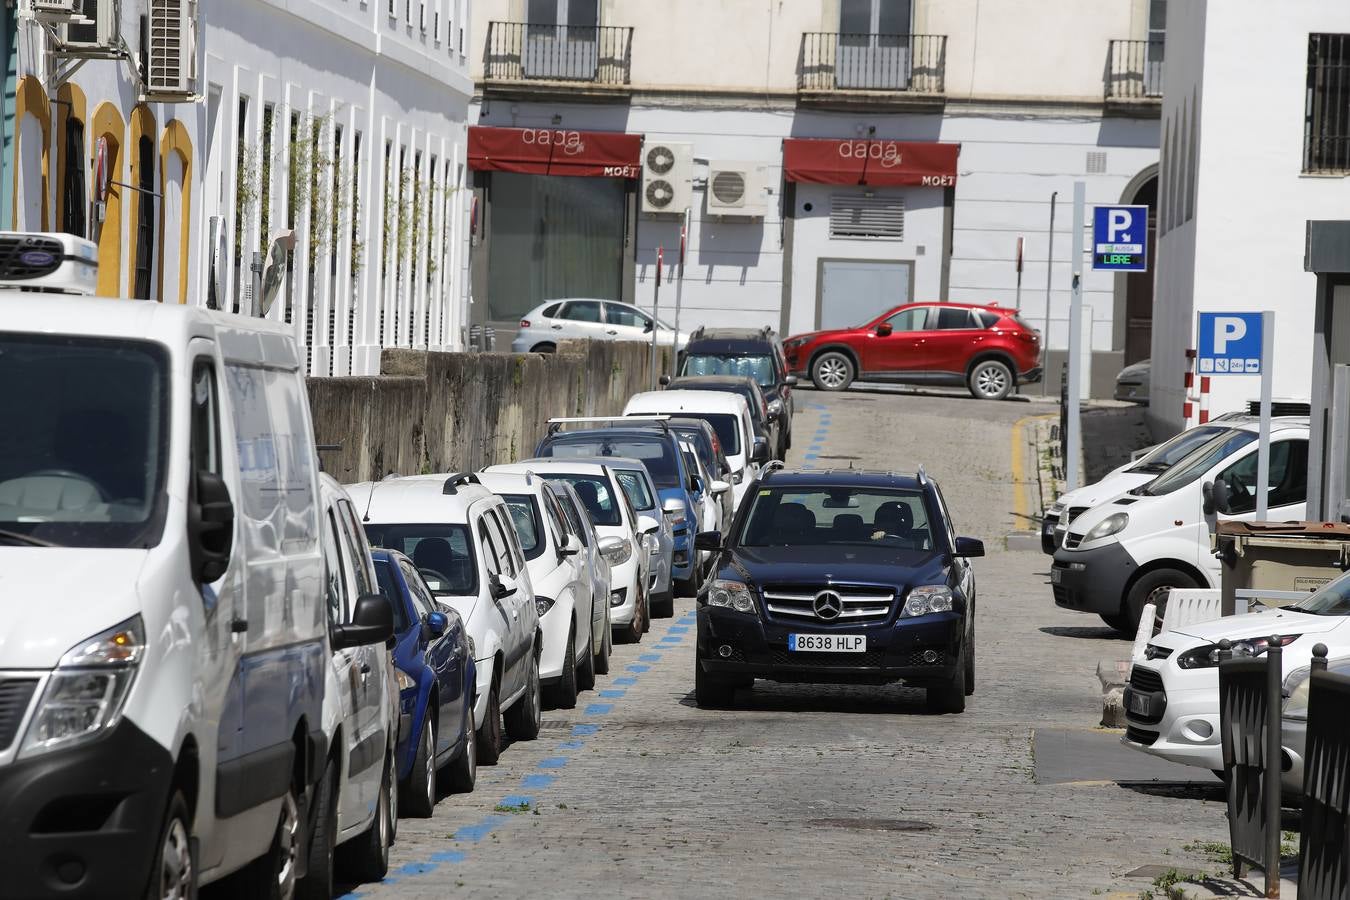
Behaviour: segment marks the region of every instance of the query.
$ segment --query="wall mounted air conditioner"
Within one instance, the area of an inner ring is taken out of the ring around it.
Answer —
[[[766,187],[763,166],[754,162],[715,161],[710,163],[706,193],[706,206],[708,214],[717,216],[762,217],[766,215],[767,209]]]
[[[693,144],[661,141],[652,141],[644,146],[642,159],[643,167],[642,212],[649,214],[669,214],[682,215],[691,204],[693,168]]]
[[[97,280],[97,247],[92,241],[64,233],[0,232],[0,288],[15,288],[23,290],[87,295],[94,296]]]
[[[78,17],[82,15],[83,0],[31,0],[30,8],[34,17],[46,21],[63,21],[72,17]]]
[[[121,53],[120,17],[117,0],[75,0],[76,13],[54,24],[58,42],[54,50],[58,55],[80,57],[105,57]],[[59,0],[34,0],[40,3],[55,3]]]
[[[190,98],[196,94],[197,70],[197,0],[149,0],[149,42],[146,55],[147,70],[143,75],[146,98],[167,101]]]

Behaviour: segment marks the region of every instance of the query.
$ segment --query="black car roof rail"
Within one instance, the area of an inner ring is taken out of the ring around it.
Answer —
[[[690,340],[696,340],[702,338],[705,331],[706,326],[700,324],[690,335]]]
[[[552,435],[562,430],[563,426],[568,424],[591,423],[602,423],[612,426],[625,423],[640,427],[645,427],[655,424],[665,431],[669,430],[667,423],[671,416],[664,414],[643,415],[595,417],[565,417],[548,419],[548,434]]]
[[[916,478],[921,485],[927,485],[929,481],[926,471],[922,463],[918,468]]]
[[[469,472],[457,472],[450,475],[446,479],[443,485],[442,491],[443,495],[455,495],[459,486],[470,484],[482,484],[476,474]]]
[[[761,473],[765,474],[783,469],[786,467],[784,461],[775,459],[768,462],[761,469]]]

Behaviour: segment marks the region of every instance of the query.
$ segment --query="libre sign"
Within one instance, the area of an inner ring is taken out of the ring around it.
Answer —
[[[1262,374],[1263,329],[1262,312],[1223,313],[1201,312],[1199,316],[1197,364],[1198,371],[1203,375],[1242,374]]]
[[[1113,271],[1147,271],[1147,242],[1148,206],[1094,206],[1093,227],[1093,269]]]

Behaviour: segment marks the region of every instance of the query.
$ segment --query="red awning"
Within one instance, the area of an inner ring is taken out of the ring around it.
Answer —
[[[821,184],[889,186],[955,186],[960,144],[909,142],[874,139],[841,140],[835,139],[793,139],[784,139],[783,148],[784,170],[787,181]]]
[[[634,179],[640,176],[641,136],[623,133],[581,131],[556,128],[525,129],[481,126],[470,126],[468,137],[470,169],[482,171],[502,171],[528,174],[603,177]]]

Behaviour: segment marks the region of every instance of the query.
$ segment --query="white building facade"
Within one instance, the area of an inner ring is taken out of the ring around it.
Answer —
[[[770,325],[784,334],[854,324],[909,299],[1017,304],[1055,349],[1067,346],[1070,204],[1074,180],[1086,181],[1089,203],[1153,202],[1157,181],[1164,0],[1084,4],[1057,2],[980,9],[923,0],[829,0],[815,5],[690,1],[658,14],[647,4],[613,0],[487,0],[476,7],[472,65],[478,88],[469,139],[476,201],[473,265],[473,321],[505,327],[541,301],[566,296],[605,297],[652,306],[657,250],[678,258],[683,207],[691,210],[680,325]],[[1091,273],[1084,282],[1097,393],[1106,393],[1120,365],[1148,356],[1152,278]],[[670,149],[673,198],[658,212],[648,191],[659,179],[650,154],[662,146]],[[673,291],[662,287],[660,315],[672,318]],[[1051,197],[1057,196],[1051,261]]]
[[[462,345],[466,316],[466,125],[472,90],[467,54],[469,0],[236,0],[199,4],[190,0],[91,0],[83,5],[89,21],[43,17],[30,0],[20,8],[12,228],[69,231],[97,241],[100,261],[99,294],[201,304],[290,322],[306,349],[311,375],[375,374],[382,347],[456,349]],[[174,92],[154,80],[169,64],[181,82]],[[154,49],[172,36],[180,53],[168,58]],[[115,30],[96,18],[120,11]]]
[[[1307,400],[1311,381],[1315,278],[1304,270],[1306,220],[1350,218],[1350,5],[1332,0],[1314,0],[1283,6],[1257,30],[1240,25],[1246,14],[1265,9],[1251,0],[1198,1],[1175,5],[1168,23],[1159,232],[1159,253],[1150,414],[1161,427],[1174,430],[1184,426],[1186,352],[1196,347],[1198,312],[1275,311],[1274,397]],[[1211,415],[1238,408],[1260,395],[1257,376],[1212,376],[1209,398]]]

